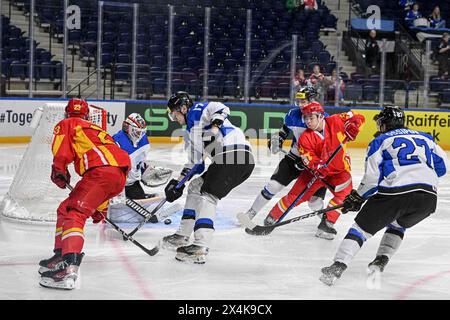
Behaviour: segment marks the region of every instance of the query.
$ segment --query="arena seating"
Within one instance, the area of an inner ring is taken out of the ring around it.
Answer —
[[[289,12],[283,0],[233,0],[229,1],[215,0],[155,0],[150,2],[142,0],[114,1],[115,2],[139,3],[138,50],[139,64],[150,65],[147,72],[139,72],[138,79],[152,84],[151,93],[163,93],[167,89],[161,84],[167,76],[168,3],[175,7],[172,70],[181,73],[188,68],[189,80],[182,85],[182,75],[173,78],[177,87],[202,84],[200,69],[203,68],[204,7],[211,6],[210,49],[210,94],[219,95],[239,95],[239,75],[245,64],[246,9],[252,9],[252,48],[251,52],[252,70],[263,69],[250,81],[258,86],[263,83],[271,82],[277,96],[284,96],[289,86],[289,68],[291,48],[277,52],[280,46],[291,41],[292,34],[298,34],[298,48],[299,62],[306,66],[316,63],[320,64],[324,73],[330,73],[335,64],[330,54],[320,40],[319,33],[321,28],[335,28],[337,19],[330,12],[326,6],[321,4],[318,10],[310,12],[301,11]],[[103,14],[102,37],[102,67],[112,67],[117,80],[128,81],[126,65],[131,62],[132,22],[132,7],[111,7],[105,5]],[[85,0],[71,0],[70,4],[80,5],[82,17],[82,29],[70,31],[69,42],[79,48],[78,54],[82,60],[95,62],[97,34],[97,1]],[[37,20],[41,26],[49,25],[54,35],[62,34],[62,20],[53,17],[62,17],[62,1],[40,0],[36,6]],[[222,69],[227,76],[223,79],[216,79],[216,69]],[[29,7],[29,0],[20,0],[26,13]],[[273,59],[267,60],[270,54],[276,55]]]

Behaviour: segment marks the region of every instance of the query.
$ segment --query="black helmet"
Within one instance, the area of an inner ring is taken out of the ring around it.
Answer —
[[[176,111],[180,111],[181,107],[185,104],[188,109],[193,105],[193,102],[190,98],[188,93],[183,91],[179,91],[176,93],[172,94],[172,95],[168,101],[168,111],[171,112]]]
[[[298,107],[300,104],[300,102],[306,100],[306,102],[312,102],[315,98],[317,94],[317,93],[314,87],[309,85],[301,87],[296,93],[295,96],[295,103]]]
[[[405,123],[405,116],[404,111],[397,106],[385,106],[383,110],[379,114],[374,117],[374,119],[377,123],[377,128],[378,126],[379,131],[383,133],[391,130],[399,128],[403,128]]]

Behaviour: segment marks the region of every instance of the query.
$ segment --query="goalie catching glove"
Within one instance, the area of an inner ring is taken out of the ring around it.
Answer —
[[[167,183],[167,182],[170,178],[172,176],[173,170],[172,170],[168,168],[156,167],[152,167],[148,166],[142,175],[142,181],[146,186],[151,187],[156,187]]]

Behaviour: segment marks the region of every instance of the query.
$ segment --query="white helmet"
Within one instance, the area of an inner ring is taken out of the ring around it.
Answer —
[[[137,144],[142,138],[146,133],[147,127],[146,121],[137,113],[131,113],[123,122],[122,129],[128,136],[133,143],[133,145],[137,145]]]

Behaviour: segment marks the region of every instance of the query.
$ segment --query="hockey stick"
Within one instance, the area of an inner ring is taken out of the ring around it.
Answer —
[[[298,202],[308,190],[316,181],[318,178],[318,176],[314,174],[313,178],[311,180],[298,196],[295,199],[291,205],[286,209],[282,215],[278,220],[277,223],[281,222],[284,217],[295,207]],[[334,151],[324,165],[324,167],[328,166],[329,164],[343,147],[343,146],[346,141],[346,139],[344,139]],[[248,225],[245,230],[248,234],[253,234],[250,231],[254,229],[257,225],[253,223],[249,218],[247,222]],[[265,233],[265,235],[270,233],[272,231]]]
[[[341,191],[351,183],[351,179],[350,179],[342,184],[335,186],[331,184],[327,181],[324,179],[320,178],[321,181],[325,184],[327,188],[333,192],[337,192]],[[308,171],[313,175],[315,175],[314,171],[308,167],[304,165],[300,165],[303,169]],[[286,150],[281,149],[281,152],[286,155],[289,156],[289,152],[285,151]],[[293,159],[292,157],[289,158]]]
[[[159,247],[158,245],[151,249],[149,249],[144,246],[140,243],[134,239],[122,229],[118,226],[102,213],[101,213],[107,223],[108,223],[117,231],[122,235],[124,239],[128,240],[137,246],[150,256],[152,256],[156,255],[159,251]],[[66,185],[69,190],[73,192],[73,188],[66,180]],[[61,175],[64,179],[65,179],[65,177]]]
[[[321,214],[337,209],[341,208],[345,205],[341,204],[335,206],[326,208],[321,210],[319,210],[303,215],[296,217],[280,222],[278,222],[272,225],[266,226],[260,226],[255,224],[255,225],[252,229],[248,229],[244,230],[249,234],[254,235],[267,235],[271,233],[274,229],[280,226],[284,225],[301,220],[314,216]]]
[[[150,220],[153,215],[167,202],[166,198],[164,198],[153,210],[150,214],[150,216],[145,217],[145,219],[139,223],[139,225],[135,227],[135,229],[130,232],[129,235],[132,236],[146,223]],[[200,164],[195,164],[183,179],[179,182],[175,188],[177,189],[184,185],[189,178],[195,173]]]

